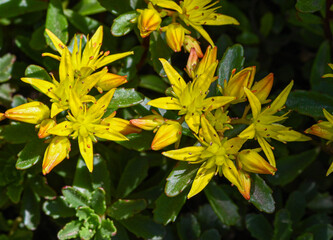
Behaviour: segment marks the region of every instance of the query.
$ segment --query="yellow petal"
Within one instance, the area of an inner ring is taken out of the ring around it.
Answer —
[[[333,164],[332,162],[326,174],[326,176],[327,176],[333,172]]]
[[[311,138],[300,133],[296,131],[289,129],[286,126],[286,130],[279,131],[277,137],[273,139],[275,139],[283,142],[300,141],[310,141],[311,139]]]
[[[201,153],[205,150],[205,147],[199,146],[193,146],[191,147],[186,147],[181,149],[173,150],[165,152],[162,152],[163,155],[170,158],[177,160],[193,162],[191,161],[197,161],[200,157]]]
[[[114,89],[116,88],[112,89],[105,94],[94,104],[88,109],[87,114],[89,116],[94,119],[96,119],[101,118],[104,114],[113,96],[116,89]]]
[[[190,191],[187,197],[188,199],[192,197],[197,194],[205,188],[210,181],[214,175],[216,170],[216,166],[215,165],[209,168],[206,168],[205,166],[207,162],[204,162],[201,167],[200,167],[192,184],[191,190]]]
[[[181,7],[174,2],[175,1],[169,0],[151,0],[151,1],[154,5],[158,5],[158,6],[163,8],[172,9],[176,11],[181,14],[182,14],[183,11],[182,11]]]
[[[74,90],[80,98],[85,95],[89,93],[90,91],[97,83],[99,81],[107,74],[107,68],[105,68],[100,71],[96,73],[89,75],[89,76],[82,79],[78,79],[74,87]]]
[[[238,159],[242,169],[248,172],[263,174],[270,174],[274,175],[277,170],[277,169],[264,160],[256,151],[247,149],[242,151],[238,154]]]
[[[47,133],[59,136],[69,136],[73,131],[73,123],[69,121],[64,121],[59,124],[58,124],[52,128],[48,130],[47,129]]]
[[[105,66],[115,61],[126,57],[130,55],[132,55],[135,53],[132,51],[128,52],[116,54],[114,54],[104,57],[101,61],[100,60],[96,66],[96,70],[97,69],[101,67]]]
[[[48,81],[43,80],[34,78],[21,78],[22,81],[31,85],[36,89],[41,92],[43,93],[52,99],[54,99],[58,100],[58,98],[54,91],[56,88],[56,86],[52,83]]]
[[[97,137],[113,141],[126,141],[129,139],[124,136],[124,135],[112,128],[112,126],[99,125],[95,125],[94,128],[94,135],[98,136]]]
[[[258,119],[257,118],[261,111],[261,104],[259,100],[248,88],[244,87],[245,94],[246,94],[251,107],[252,113],[254,119]]]
[[[122,134],[125,135],[133,133],[140,133],[142,130],[134,125],[129,121],[124,119],[112,117],[108,119],[107,118],[102,120],[101,123],[101,124],[109,126],[113,126],[112,127],[113,130]]]
[[[204,100],[203,105],[205,108],[205,110],[213,110],[221,107],[231,102],[235,99],[235,97],[225,96],[214,96],[216,97],[211,97],[207,98]]]
[[[61,56],[56,55],[51,53],[42,53],[43,58],[44,57],[47,56],[55,59],[59,61],[61,60]]]
[[[91,139],[89,136],[85,137],[79,135],[78,140],[80,153],[84,160],[89,171],[92,172],[93,170],[93,144]]]
[[[158,130],[152,142],[151,146],[152,150],[156,151],[161,149],[174,143],[175,143],[180,140],[182,132],[182,128],[180,124],[177,122],[172,123],[174,124],[163,124]],[[170,122],[172,121],[167,121]]]
[[[45,29],[45,31],[50,38],[55,47],[60,54],[62,55],[62,52],[66,45],[54,34],[49,30],[47,29]]]
[[[333,125],[333,115],[329,113],[326,109],[323,109],[323,111],[324,115],[329,122]]]
[[[198,133],[200,124],[200,120],[201,114],[200,112],[187,112],[187,114],[185,116],[185,120],[190,129],[195,133]]]
[[[211,39],[209,35],[204,29],[201,25],[198,25],[191,22],[188,23],[194,28],[194,29],[200,33],[202,37],[206,39],[212,47],[215,47],[213,40]]]
[[[255,92],[254,93],[258,99],[259,99],[262,104],[265,103],[268,96],[271,90],[273,83],[274,77],[272,73],[271,73],[266,76],[266,77],[255,83],[251,90]]]
[[[211,143],[215,143],[219,145],[220,145],[220,141],[219,137],[214,128],[213,128],[203,114],[201,117],[201,124],[203,136],[206,142],[210,144]]]
[[[228,154],[236,154],[247,140],[246,138],[243,139],[239,137],[235,137],[226,141],[223,146]]]
[[[222,165],[222,171],[224,176],[234,185],[240,190],[238,191],[244,191],[244,189],[240,178],[239,173],[233,161],[226,159],[225,162],[226,163]]]
[[[80,99],[75,91],[70,91],[70,95],[69,104],[71,112],[76,119],[84,110],[84,107]]]
[[[56,102],[52,104],[51,107],[51,116],[49,117],[53,118],[54,117],[59,113],[69,108],[67,107],[69,106],[64,106],[59,103]]]
[[[56,121],[53,119],[46,119],[42,121],[39,126],[38,137],[40,138],[44,138],[50,135],[47,131],[52,128],[56,125]]]
[[[60,82],[65,81],[69,82],[69,86],[73,86],[74,82],[74,73],[72,65],[71,56],[69,51],[67,47],[66,46],[63,50],[59,68],[59,74]]]
[[[256,133],[254,124],[252,124],[249,126],[241,132],[238,136],[238,137],[246,139],[253,139]]]
[[[278,95],[272,103],[269,108],[266,108],[264,112],[267,114],[273,114],[277,112],[279,110],[284,106],[290,92],[293,86],[293,81],[291,81],[289,85]]]
[[[93,45],[100,46],[102,45],[103,35],[103,26],[101,25],[96,31],[90,40],[90,43]]]
[[[206,25],[228,25],[230,24],[239,25],[239,22],[234,18],[230,16],[225,15],[216,13],[212,13],[214,14],[210,14],[208,19],[205,19],[203,23],[201,24]]]
[[[178,99],[173,97],[163,97],[159,98],[149,101],[147,104],[151,106],[168,110],[180,110],[181,108],[181,107],[180,103]]]
[[[180,97],[182,92],[186,87],[186,84],[184,80],[176,70],[172,67],[168,61],[162,58],[159,59],[163,66],[164,70],[166,74],[176,95],[176,96]]]
[[[272,148],[267,141],[263,138],[259,136],[258,137],[258,142],[261,147],[263,150],[270,164],[274,167],[276,167],[276,165],[275,158],[273,153]]]

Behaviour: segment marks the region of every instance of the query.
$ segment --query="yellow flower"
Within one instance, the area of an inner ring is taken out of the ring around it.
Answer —
[[[262,104],[264,104],[270,102],[270,100],[266,100],[271,90],[273,84],[273,80],[274,78],[272,72],[265,77],[259,81],[254,83],[253,88],[252,86],[251,90],[261,103]]]
[[[162,97],[148,102],[148,105],[169,110],[179,110],[178,115],[185,115],[185,120],[191,130],[197,133],[199,129],[201,113],[206,111],[218,108],[234,100],[234,97],[217,96],[206,98],[211,82],[216,80],[210,76],[213,76],[217,66],[217,60],[207,68],[205,72],[200,75],[191,82],[186,84],[184,80],[174,68],[164,59],[160,59],[166,73],[173,89],[175,97]]]
[[[162,21],[160,14],[157,12],[151,4],[148,4],[148,8],[143,10],[137,10],[140,14],[138,18],[138,28],[140,31],[140,35],[143,39],[144,38],[150,35],[151,33],[152,32],[158,29]]]
[[[51,98],[51,102],[53,102],[51,109],[51,119],[55,116],[60,112],[68,109],[69,105],[69,94],[71,90],[75,91],[78,96],[82,102],[94,102],[95,98],[87,94],[106,73],[107,75],[107,69],[105,68],[98,72],[91,75],[87,77],[83,80],[74,78],[74,73],[69,51],[66,46],[62,52],[62,57],[60,62],[59,73],[60,82],[56,81],[52,74],[53,83],[44,80],[33,78],[21,78],[22,81],[30,84],[38,90],[46,95]]]
[[[165,31],[166,33],[166,40],[168,45],[172,50],[176,52],[180,52],[181,50],[181,48],[184,42],[185,37],[185,33],[187,34],[191,33],[180,24],[178,23],[172,23],[167,26],[162,28],[161,27],[161,31]]]
[[[248,89],[244,87],[244,90],[250,104],[252,112],[252,118],[251,123],[244,131],[239,134],[239,137],[247,139],[251,139],[256,138],[268,159],[270,164],[274,167],[276,167],[275,158],[273,154],[272,148],[266,140],[270,138],[283,142],[296,141],[307,141],[312,139],[302,134],[292,130],[288,127],[286,127],[277,123],[287,118],[286,116],[288,113],[281,116],[275,116],[274,114],[283,108],[289,94],[293,85],[292,81],[276,98],[272,103],[272,104],[262,111],[261,108],[261,103],[259,99]]]
[[[101,124],[104,113],[114,93],[115,89],[112,89],[104,95],[96,102],[91,105],[88,109],[86,105],[82,103],[74,90],[70,92],[71,94],[69,103],[70,107],[70,112],[67,116],[68,120],[62,122],[49,130],[48,133],[59,136],[71,136],[74,138],[78,138],[79,148],[81,154],[90,172],[93,170],[93,142],[97,141],[96,137],[114,141],[123,141],[128,139],[125,136],[117,131],[111,126]]]
[[[71,62],[75,73],[75,77],[78,77],[82,79],[90,75],[92,72],[117,60],[133,54],[133,52],[128,52],[110,55],[109,51],[106,52],[100,51],[102,45],[103,35],[103,28],[101,25],[89,41],[89,37],[83,52],[82,49],[82,38],[80,38],[79,46],[75,40],[73,51],[70,55]],[[56,55],[49,53],[43,53],[43,56],[48,56],[56,59],[60,61],[64,54],[65,44],[55,35],[50,31],[46,28],[46,33],[50,38],[55,47],[61,56]],[[76,37],[73,38],[76,39]]]
[[[70,142],[67,137],[66,137],[57,136],[52,139],[45,152],[42,167],[42,171],[44,175],[48,174],[51,170],[65,159],[65,157],[69,158],[69,156],[68,155],[71,149],[71,145]]]
[[[8,109],[4,114],[6,118],[18,121],[34,124],[38,124],[44,120],[45,119],[49,118],[50,114],[50,110],[49,109],[46,105],[42,103],[37,101],[33,101],[33,102],[26,103],[21,105],[14,108]]]
[[[239,189],[244,191],[243,185],[240,181],[239,173],[233,161],[235,160],[238,152],[246,140],[237,137],[228,140],[225,138],[221,140],[212,126],[211,126],[206,118],[202,115],[201,120],[201,127],[199,139],[202,145],[203,146],[198,146],[186,147],[181,149],[168,151],[161,153],[165,156],[178,160],[187,161],[191,164],[201,164],[194,180],[190,191],[187,198],[189,198],[197,194],[202,190],[203,190],[215,174],[219,173],[220,175],[224,175],[227,179]]]
[[[228,111],[226,112],[224,112],[222,108],[219,108],[215,110],[214,114],[211,112],[206,112],[205,115],[207,119],[209,122],[219,134],[223,134],[226,130],[234,128],[230,124],[231,120],[229,116],[228,115]]]
[[[46,119],[44,120],[38,125],[35,127],[39,128],[38,135],[39,138],[44,138],[50,135],[47,131],[52,128],[56,125],[56,121],[52,119]]]
[[[185,0],[180,3],[180,6],[173,1],[169,0],[151,0],[152,3],[161,7],[171,9],[176,11],[179,13],[179,17],[183,20],[186,25],[190,25],[196,30],[214,47],[214,43],[207,32],[203,29],[202,25],[221,25],[234,24],[238,25],[239,23],[237,20],[229,16],[224,15],[214,12],[220,7],[213,7],[217,2],[211,4],[212,0]]]

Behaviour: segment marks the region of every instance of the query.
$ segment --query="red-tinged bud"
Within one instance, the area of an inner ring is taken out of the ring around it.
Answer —
[[[185,35],[184,44],[184,49],[188,52],[190,53],[192,48],[195,50],[196,54],[199,58],[202,58],[203,56],[203,54],[200,46],[198,41],[189,35]]]
[[[151,146],[152,150],[156,151],[179,141],[181,137],[182,133],[182,128],[179,122],[168,120],[166,123],[159,127],[159,128],[152,142]]]
[[[333,126],[330,122],[326,121],[320,121],[316,124],[315,124],[309,128],[304,131],[305,133],[314,135],[328,140],[333,141]]]
[[[142,38],[144,38],[150,35],[151,33],[159,28],[162,20],[160,14],[153,8],[149,8],[142,10],[137,10],[141,13],[140,14],[138,18],[138,29],[140,30],[140,34]]]
[[[42,167],[42,171],[44,175],[48,174],[50,171],[67,157],[68,159],[68,155],[71,149],[70,141],[69,141],[67,137],[57,136],[52,139],[52,140],[46,150],[44,156]]]
[[[168,45],[173,51],[177,52],[181,51],[181,48],[184,42],[185,37],[185,33],[190,33],[189,31],[184,28],[181,24],[177,23],[172,23],[165,27],[161,28],[161,31],[165,31],[166,33],[166,40]]]
[[[0,113],[0,121],[4,120],[6,118],[4,113]]]
[[[194,79],[195,75],[195,70],[198,63],[198,56],[194,48],[192,48],[190,52],[190,53],[187,63],[186,67],[186,71],[190,78]]]
[[[102,120],[101,123],[103,125],[107,125],[111,126],[113,131],[119,132],[124,135],[130,134],[133,133],[140,133],[141,131],[141,129],[131,124],[130,121],[124,119],[112,117],[113,118],[107,118]]]
[[[270,93],[273,83],[274,77],[273,73],[271,73],[266,76],[266,77],[259,81],[254,84],[251,90],[253,90],[252,91],[262,104],[267,103],[267,101],[266,100]]]
[[[14,108],[10,109],[5,112],[5,116],[6,118],[14,120],[33,124],[37,124],[41,122],[43,120],[49,118],[50,114],[50,110],[49,109],[46,105],[42,103],[37,101],[33,101],[33,102],[23,104]]]
[[[101,92],[102,91],[108,91],[121,85],[127,83],[127,76],[122,76],[115,74],[111,73],[107,73],[100,79],[96,85],[97,89]]]
[[[243,189],[238,189],[239,191],[243,196],[246,200],[248,200],[250,199],[251,181],[250,175],[241,169],[239,169],[238,172],[239,172],[239,176],[241,184],[243,187]]]
[[[156,115],[150,115],[143,117],[139,119],[134,119],[130,120],[130,123],[139,128],[150,131],[162,125],[165,121],[163,117],[159,115],[155,114]]]
[[[238,154],[238,161],[239,167],[245,171],[254,173],[265,174],[270,174],[274,175],[277,170],[277,169],[268,163],[264,158],[259,155],[257,151],[247,149],[242,151]]]
[[[47,119],[43,120],[40,124],[39,127],[38,137],[40,138],[44,138],[50,135],[47,131],[52,128],[56,125],[56,121],[52,119]]]

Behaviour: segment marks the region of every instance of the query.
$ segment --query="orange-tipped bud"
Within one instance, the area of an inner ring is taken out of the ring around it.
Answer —
[[[168,120],[166,123],[159,127],[159,128],[152,142],[151,146],[152,150],[156,151],[179,141],[181,137],[182,133],[182,127],[179,123],[179,122]]]
[[[127,81],[126,76],[121,76],[116,74],[110,73],[106,73],[98,82],[96,85],[97,89],[101,92],[102,91],[108,91],[121,85],[128,82]]]
[[[248,200],[250,199],[251,181],[250,175],[241,169],[238,170],[239,174],[240,181],[243,187],[243,189],[238,189],[239,191],[243,196],[246,200]]]
[[[150,115],[143,117],[139,119],[134,119],[130,120],[130,123],[133,125],[142,129],[150,131],[162,125],[165,121],[163,117],[159,115],[155,114],[156,115]]]
[[[152,7],[153,8],[149,8],[142,10],[137,10],[141,13],[140,14],[138,18],[138,29],[140,30],[140,34],[142,38],[144,38],[150,35],[152,31],[153,31],[157,30],[160,26],[162,20],[160,14]]]
[[[185,37],[185,33],[190,33],[189,31],[184,28],[181,24],[177,23],[172,23],[167,26],[162,28],[161,31],[165,31],[166,33],[166,40],[168,45],[173,51],[177,52],[181,51],[181,48],[184,42]]]
[[[44,175],[48,174],[50,171],[67,157],[68,159],[68,155],[71,149],[71,145],[70,142],[67,137],[57,136],[52,139],[52,140],[46,150],[44,156],[42,167],[42,171]]]
[[[198,41],[189,35],[185,35],[184,44],[184,49],[188,52],[190,53],[192,48],[194,49],[198,57],[201,58],[203,57],[203,54],[200,46]]]
[[[255,66],[251,67],[246,68],[231,76],[228,82],[224,81],[223,95],[226,96],[233,96],[237,98],[231,103],[237,103],[245,100],[245,96],[244,87],[249,88],[252,86],[253,81],[255,73]]]
[[[186,67],[186,71],[190,78],[194,79],[195,75],[195,70],[198,63],[198,56],[194,48],[192,48],[190,52],[190,53],[187,63]]]
[[[254,84],[251,90],[252,90],[255,95],[259,100],[262,104],[267,102],[266,100],[268,96],[270,93],[273,83],[274,77],[273,73],[271,73],[266,76],[266,77],[259,81]]]
[[[208,46],[205,53],[203,57],[198,65],[196,72],[197,75],[200,75],[207,72],[207,69],[211,67],[212,65],[216,64],[217,67],[217,47],[211,48],[211,46]],[[214,71],[215,73],[215,70]]]
[[[44,138],[50,135],[47,131],[52,128],[56,125],[56,121],[52,119],[47,119],[43,120],[40,124],[39,127],[38,137],[40,138]]]
[[[130,121],[124,119],[112,117],[113,118],[107,118],[102,120],[101,124],[111,126],[113,131],[119,132],[124,135],[125,135],[133,133],[140,133],[141,131],[141,129],[131,124]]]
[[[41,122],[43,120],[49,118],[50,114],[50,110],[49,109],[46,105],[42,103],[37,101],[33,101],[33,102],[23,104],[14,108],[10,109],[5,112],[5,116],[6,118],[14,120],[33,124],[37,124]]]
[[[238,161],[239,167],[245,171],[254,173],[265,174],[270,174],[274,175],[277,170],[277,169],[268,163],[264,158],[259,155],[257,151],[251,150],[242,150],[238,155]]]
[[[314,135],[328,140],[333,141],[333,127],[331,123],[327,121],[320,121],[304,131],[305,133]]]
[[[4,113],[0,113],[0,121],[4,120],[6,118]]]

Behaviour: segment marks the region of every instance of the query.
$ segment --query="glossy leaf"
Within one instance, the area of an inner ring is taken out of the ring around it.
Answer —
[[[164,93],[168,86],[161,78],[155,75],[142,75],[140,79],[140,87],[148,89],[156,92],[163,93]]]
[[[10,200],[14,203],[19,203],[21,199],[21,195],[23,190],[23,186],[19,183],[17,183],[19,184],[13,183],[7,186],[7,190],[6,194]]]
[[[100,5],[98,1],[96,0],[81,0],[74,8],[74,10],[78,13],[84,16],[98,13],[106,11],[106,9]]]
[[[40,209],[39,202],[40,200],[32,190],[30,187],[26,187],[24,191],[22,199],[21,208],[21,214],[23,218],[23,222],[26,227],[31,230],[35,230],[37,227],[40,221]]]
[[[177,231],[179,238],[179,239],[183,240],[192,239],[196,239],[200,237],[201,231],[200,226],[195,216],[191,214],[187,214],[187,215],[181,217],[179,221],[177,223]]]
[[[50,81],[52,81],[50,76],[45,69],[39,66],[35,65],[30,65],[26,68],[25,72],[25,76],[31,78],[35,78],[44,80],[52,82]]]
[[[136,25],[136,23],[132,21],[135,20],[139,14],[137,11],[132,11],[120,15],[114,20],[112,25],[111,27],[111,31],[112,35],[118,37],[123,36],[129,33]]]
[[[328,240],[333,238],[333,226],[330,224],[316,224],[306,229],[305,228],[305,232],[308,232],[313,234],[313,239],[316,240]]]
[[[290,214],[290,219],[291,217],[292,222],[297,223],[303,216],[305,212],[306,204],[305,195],[300,191],[295,191],[291,193],[286,203],[286,208]]]
[[[237,206],[229,197],[224,191],[224,190],[215,184],[216,183],[211,182],[204,190],[206,196],[212,208],[221,221],[223,223],[227,225],[236,225],[240,220],[240,216],[238,212],[238,208]]]
[[[63,197],[58,197],[53,200],[49,200],[44,202],[43,206],[43,210],[45,214],[50,216],[55,219],[62,217],[61,218],[71,217],[75,215],[75,210],[69,207]]]
[[[98,236],[102,236],[100,237],[105,238],[107,239],[111,237],[109,236],[113,236],[116,235],[117,231],[117,230],[112,220],[108,219],[103,219],[100,225],[100,226],[97,231],[95,239],[100,239],[96,237]]]
[[[179,162],[173,169],[169,175],[166,180],[167,182],[165,188],[165,192],[167,196],[172,197],[176,196],[179,194],[190,184],[200,165],[196,164],[189,164],[186,162]]]
[[[88,206],[89,202],[89,196],[86,196],[88,195],[81,192],[83,191],[81,191],[76,188],[68,186],[67,186],[62,189],[62,192],[64,196],[64,200],[68,203],[70,207],[76,208],[82,206]]]
[[[6,18],[15,17],[24,14],[43,10],[47,8],[47,2],[42,1],[38,0],[11,0],[9,1],[1,1],[0,4],[0,15],[2,18]]]
[[[0,83],[8,81],[11,77],[13,65],[16,59],[15,55],[13,55],[9,53],[7,53],[7,54],[1,57],[0,58]]]
[[[29,141],[33,138],[36,138],[36,133],[33,125],[24,123],[18,123],[14,125],[8,125],[3,128],[2,135],[7,142],[14,144],[25,143]],[[19,132],[21,134],[16,134]]]
[[[81,226],[82,225],[80,221],[76,220],[72,220],[72,221],[68,223],[59,231],[57,236],[60,240],[71,239],[77,237],[78,237]]]
[[[133,89],[118,88],[115,92],[113,97],[108,107],[109,108],[114,109],[130,107],[138,104],[142,102],[143,101],[143,97],[142,94],[136,91],[132,88]]]
[[[278,213],[277,211],[274,222],[274,229],[273,240],[288,240],[291,238],[292,230],[292,223],[289,212],[285,209],[281,209]]]
[[[105,193],[104,189],[100,188],[99,188],[92,192],[92,195],[90,201],[90,205],[97,214],[102,215],[105,213],[106,209],[105,197]]]
[[[69,9],[65,9],[67,10],[64,10],[64,13],[70,23],[82,32],[82,33],[87,34],[91,33],[99,27],[100,23],[94,19],[89,17],[83,16]]]
[[[130,140],[128,141],[117,142],[121,145],[129,149],[135,150],[138,151],[143,151],[150,150],[151,148],[151,144],[154,137],[154,136],[153,132],[152,132],[145,131],[138,134],[136,133],[127,135],[126,137]]]
[[[25,146],[22,151],[20,151],[18,155],[18,159],[16,163],[16,168],[21,170],[29,168],[33,166],[38,163],[38,162],[43,156],[43,154],[46,148],[46,144],[44,144],[42,140],[38,139],[34,139],[33,141],[28,142]]]
[[[246,215],[246,227],[250,232],[251,234],[255,239],[262,240],[272,239],[273,234],[273,230],[267,219],[261,214],[250,214]]]
[[[140,199],[128,200],[119,199],[108,208],[107,212],[108,216],[118,220],[123,220],[131,217],[145,209],[147,205],[146,201],[144,199]]]
[[[134,9],[131,9],[130,6],[130,0],[116,1],[102,0],[98,0],[101,5],[109,11],[114,14],[117,15],[127,12]]]
[[[214,229],[211,229],[204,231],[200,237],[200,240],[207,240],[205,239],[213,240],[217,240],[221,239],[221,236],[218,230]]]
[[[320,10],[325,7],[325,1],[323,0],[297,0],[297,2],[295,6],[298,11],[305,13],[312,13]]]
[[[250,199],[249,202],[251,202],[258,210],[263,211],[267,213],[273,213],[275,209],[275,202],[272,195],[272,191],[270,187],[268,186],[264,180],[257,175],[254,175],[252,184],[251,189]]]

